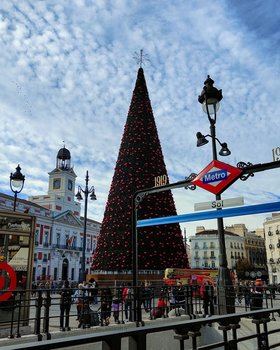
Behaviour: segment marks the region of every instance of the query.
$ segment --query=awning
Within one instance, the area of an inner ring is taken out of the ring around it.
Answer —
[[[14,269],[16,271],[27,271],[28,259],[28,249],[30,248],[25,247],[21,247],[18,251],[9,262],[9,266],[10,264]]]

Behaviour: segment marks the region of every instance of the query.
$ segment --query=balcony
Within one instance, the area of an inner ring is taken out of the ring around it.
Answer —
[[[203,256],[203,259],[209,259],[209,257],[207,256]]]
[[[58,249],[69,250],[74,251],[72,250],[77,251],[81,251],[84,249],[81,247],[71,246],[59,244],[53,244],[52,247]]]
[[[216,259],[216,256],[210,256],[210,259]]]
[[[194,258],[195,260],[199,260],[201,258],[199,256],[195,256]]]
[[[44,242],[43,245],[43,247],[49,247],[51,245],[47,242]]]

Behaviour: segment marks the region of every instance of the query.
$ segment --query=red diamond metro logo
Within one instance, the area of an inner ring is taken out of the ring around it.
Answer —
[[[242,172],[242,170],[225,163],[221,162],[217,160],[214,160],[204,168],[197,176],[192,182],[195,185],[215,194],[220,194],[228,188],[232,184],[237,180]]]

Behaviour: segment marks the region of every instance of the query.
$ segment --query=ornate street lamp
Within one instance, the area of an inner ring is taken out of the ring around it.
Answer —
[[[14,194],[14,205],[13,209],[15,212],[16,208],[16,203],[18,192],[19,194],[22,190],[24,186],[25,177],[21,172],[21,170],[20,165],[18,165],[15,172],[10,174],[10,187],[12,191]]]
[[[210,135],[202,135],[199,131],[197,134],[197,146],[199,147],[208,143],[207,137],[210,137],[212,141],[212,148],[213,160],[217,160],[217,151],[216,140],[220,144],[221,148],[219,155],[223,156],[227,156],[231,153],[226,143],[221,143],[216,137],[216,132],[215,127],[217,115],[220,106],[220,102],[223,98],[222,91],[213,86],[215,82],[208,75],[201,93],[198,98],[198,100],[202,105],[202,109],[207,115],[210,125]],[[226,253],[225,238],[223,218],[217,218],[219,246],[219,266],[218,289],[218,297],[219,313],[222,314],[230,313],[234,312],[234,298],[232,298],[232,282],[228,265]],[[216,195],[216,200],[221,200],[221,194]]]
[[[86,240],[87,220],[87,215],[88,197],[90,194],[90,199],[93,200],[97,200],[95,193],[95,190],[93,186],[89,189],[88,184],[89,180],[88,171],[86,173],[85,183],[86,181],[85,190],[84,188],[83,190],[81,186],[78,186],[78,191],[76,195],[77,200],[79,201],[83,200],[83,198],[82,193],[83,193],[85,197],[84,216],[84,221],[83,238],[82,257],[81,270],[79,278],[80,283],[86,280],[86,267],[85,269],[86,259],[85,255],[86,249]]]

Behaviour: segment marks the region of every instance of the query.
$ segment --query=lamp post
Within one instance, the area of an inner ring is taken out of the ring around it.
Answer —
[[[81,271],[79,277],[79,281],[80,283],[86,280],[86,269],[85,267],[86,263],[86,259],[85,255],[86,251],[86,241],[87,221],[87,216],[88,198],[89,194],[91,200],[96,200],[95,190],[93,186],[90,189],[88,186],[89,179],[88,172],[87,170],[86,173],[85,183],[86,183],[84,190],[81,186],[78,186],[78,191],[76,195],[77,200],[79,201],[83,200],[82,193],[83,193],[85,197],[84,214],[84,218],[83,239],[82,256]]]
[[[18,165],[15,172],[10,174],[10,187],[12,191],[14,194],[14,204],[13,208],[14,212],[16,210],[16,206],[17,196],[22,190],[24,185],[25,177],[21,172],[21,170],[20,165]]]
[[[217,148],[216,141],[220,144],[221,148],[219,155],[223,156],[227,156],[231,153],[228,148],[226,143],[221,143],[216,137],[216,127],[215,129],[217,114],[220,106],[220,102],[223,98],[222,91],[213,86],[214,82],[208,75],[201,93],[198,98],[198,100],[202,105],[203,110],[207,115],[210,125],[210,135],[202,135],[199,131],[197,134],[197,146],[199,147],[208,143],[207,137],[210,137],[212,141],[212,150],[213,160],[217,160]],[[231,278],[227,260],[224,229],[223,218],[217,218],[219,249],[219,263],[218,286],[218,310],[219,314],[231,313],[235,312]],[[216,200],[221,200],[221,194],[216,195]],[[220,208],[216,210],[222,210]]]

